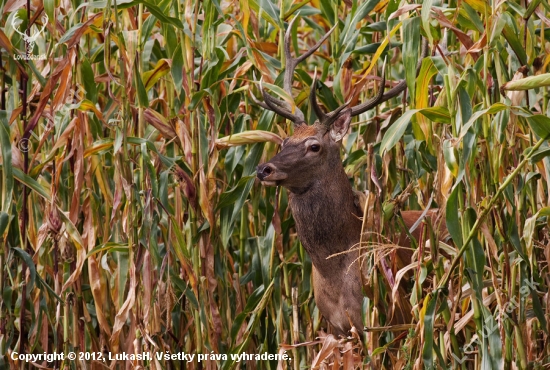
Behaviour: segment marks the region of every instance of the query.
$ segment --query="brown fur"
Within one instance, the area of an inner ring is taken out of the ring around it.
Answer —
[[[363,213],[355,200],[354,192],[341,163],[340,150],[340,142],[334,141],[333,137],[343,136],[349,126],[350,116],[345,114],[329,130],[318,124],[311,126],[301,125],[296,127],[294,134],[279,153],[267,163],[258,166],[257,176],[267,184],[285,186],[289,191],[289,201],[300,241],[313,261],[313,284],[316,302],[321,313],[333,326],[336,334],[346,334],[351,328],[350,322],[361,331],[363,327],[362,315],[363,287],[358,263],[349,268],[358,257],[357,252],[343,253],[359,243],[362,224],[360,219]],[[406,225],[409,229],[422,214],[418,211],[401,212]],[[410,263],[411,253],[398,248],[398,256],[406,264]],[[409,311],[398,317],[398,321],[410,321],[410,308],[401,308]],[[399,242],[404,247],[410,247],[410,242],[405,236],[401,236]],[[365,294],[372,298],[372,293],[367,288]],[[418,239],[420,228],[413,235]],[[319,150],[315,152],[313,145],[320,146]],[[337,257],[328,257],[342,252]]]
[[[306,138],[311,136],[315,136],[321,128],[321,126],[320,125],[316,125],[310,126],[304,124],[296,127],[293,134],[290,138],[291,141],[298,141]]]

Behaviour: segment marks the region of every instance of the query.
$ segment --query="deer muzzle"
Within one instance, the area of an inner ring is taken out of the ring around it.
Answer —
[[[268,186],[275,186],[279,185],[281,181],[287,179],[287,174],[277,170],[276,166],[273,164],[268,162],[263,164],[262,164],[257,167],[257,176],[261,181],[263,185]]]

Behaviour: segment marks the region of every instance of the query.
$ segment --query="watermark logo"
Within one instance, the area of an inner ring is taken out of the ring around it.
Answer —
[[[462,347],[461,351],[464,357],[460,358],[452,352],[452,356],[457,363],[462,364],[465,362],[474,351],[476,346],[482,346],[482,339],[487,339],[500,328],[492,316],[490,316],[485,319],[485,326],[484,326],[481,334],[482,338],[476,336],[474,340]],[[524,280],[525,285],[521,287],[519,291],[521,298],[521,302],[525,302],[531,292],[535,292],[539,283],[525,279]],[[503,306],[502,319],[510,319],[509,313],[510,314],[522,304],[515,295]]]
[[[16,60],[43,60],[47,58],[44,54],[38,55],[33,55],[32,50],[34,49],[35,43],[38,38],[44,31],[49,20],[47,14],[44,14],[43,23],[42,27],[38,32],[28,35],[24,32],[22,32],[19,28],[23,21],[19,17],[17,14],[12,18],[11,24],[15,32],[17,32],[24,40],[28,48],[29,52],[24,55],[16,55],[14,56]]]

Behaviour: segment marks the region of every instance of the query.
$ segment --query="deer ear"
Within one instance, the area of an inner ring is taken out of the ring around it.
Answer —
[[[345,109],[338,117],[331,126],[330,131],[331,138],[336,142],[338,142],[344,137],[348,130],[351,120],[351,109]]]

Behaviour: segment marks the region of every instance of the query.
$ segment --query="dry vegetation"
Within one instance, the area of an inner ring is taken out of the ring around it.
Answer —
[[[205,361],[72,361],[40,362],[36,365],[51,368],[256,369],[347,368],[379,368],[541,369],[550,367],[548,332],[550,237],[548,231],[550,176],[549,117],[550,7],[546,0],[401,2],[393,0],[231,1],[99,1],[39,0],[27,1],[0,0],[0,144],[2,157],[0,219],[0,368],[28,368],[32,365],[11,359],[13,353],[100,352],[209,354]],[[303,52],[338,22],[338,27],[321,48],[296,70],[294,98],[313,122],[306,99],[315,69],[324,83],[318,95],[328,109],[351,99],[354,104],[376,93],[386,57],[388,81],[407,80],[407,93],[356,119],[343,148],[345,168],[358,191],[370,190],[369,212],[385,215],[385,225],[373,222],[366,261],[370,283],[381,299],[393,294],[387,280],[402,275],[393,266],[393,251],[381,247],[400,226],[398,209],[440,208],[453,241],[438,244],[427,223],[407,277],[414,318],[410,326],[394,331],[384,330],[388,312],[376,312],[365,298],[365,326],[347,339],[338,340],[320,331],[327,328],[315,306],[311,284],[311,262],[297,239],[285,189],[263,188],[255,179],[256,164],[274,155],[281,140],[293,127],[254,103],[260,77],[273,94],[283,97],[281,37],[290,19],[298,14],[292,48]],[[286,350],[292,361],[233,361],[230,354],[280,353]],[[422,36],[427,39],[433,56],[424,59],[418,76],[415,72]]]

